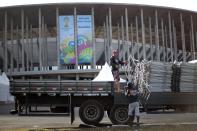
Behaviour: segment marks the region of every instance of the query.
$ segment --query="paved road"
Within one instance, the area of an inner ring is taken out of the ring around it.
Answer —
[[[30,129],[43,128],[69,128],[78,127],[82,126],[79,124],[83,124],[80,120],[77,113],[76,114],[76,119],[73,125],[70,125],[70,117],[68,116],[24,116],[12,115],[8,114],[9,110],[6,110],[13,107],[13,105],[0,105],[0,130],[5,129],[10,129],[8,130],[26,128]],[[190,124],[197,125],[197,113],[174,113],[168,112],[170,113],[156,114],[149,114],[143,113],[141,114],[141,118],[142,126],[157,125],[171,125]],[[105,116],[101,122],[105,125],[111,124],[110,120],[106,117],[108,116],[106,114]],[[77,112],[78,109],[74,110]]]

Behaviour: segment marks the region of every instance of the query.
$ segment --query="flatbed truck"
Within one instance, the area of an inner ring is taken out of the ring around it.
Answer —
[[[104,81],[96,82],[89,80],[55,80],[43,79],[39,80],[31,79],[19,79],[16,78],[10,81],[10,93],[15,96],[15,100],[17,104],[18,113],[19,115],[23,114],[27,115],[31,113],[31,107],[50,106],[52,113],[56,107],[66,107],[65,110],[71,117],[71,125],[75,119],[74,108],[79,106],[79,116],[82,121],[87,124],[96,125],[102,120],[105,110],[107,113],[109,118],[113,124],[126,124],[128,120],[128,100],[123,91],[119,93],[114,93],[114,82],[108,82]],[[144,88],[142,93],[140,95],[140,103],[144,111],[148,112],[151,110],[164,109],[173,109],[176,111],[192,112],[196,112],[197,106],[197,92],[187,92],[173,91],[173,86],[171,92],[152,92]],[[82,76],[85,76],[84,72]]]
[[[33,106],[60,106],[67,107],[69,115],[71,116],[71,125],[75,119],[74,108],[79,106],[79,116],[82,121],[86,124],[97,125],[102,119],[106,110],[109,118],[113,124],[126,124],[128,120],[128,103],[127,99],[124,95],[124,93],[114,93],[114,82],[97,82],[81,80],[77,81],[76,80],[54,81],[48,81],[44,80],[40,81],[30,80],[13,80],[11,82],[10,93],[15,96],[15,100],[17,101],[18,108],[18,113],[20,116],[22,112],[21,108],[23,108],[26,115],[29,113],[29,109]]]

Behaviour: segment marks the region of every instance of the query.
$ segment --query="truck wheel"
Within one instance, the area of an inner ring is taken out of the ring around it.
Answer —
[[[112,107],[112,108],[110,112],[109,118],[113,124],[121,124],[122,125],[127,124],[129,119],[128,114],[128,107],[126,106],[116,106]]]
[[[98,101],[94,100],[90,100],[85,102],[84,102],[81,106],[79,110],[79,114],[80,118],[84,123],[92,125],[97,125],[102,119],[104,115],[104,109],[103,107]]]

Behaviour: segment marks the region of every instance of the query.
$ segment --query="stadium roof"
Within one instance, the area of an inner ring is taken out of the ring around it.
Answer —
[[[135,0],[122,0],[118,2],[119,1],[111,0],[100,0],[96,3],[116,3],[133,4],[151,5],[158,6],[168,7],[184,9],[194,11],[196,12],[197,11],[196,4],[197,6],[197,1],[195,0],[181,0],[177,1],[169,0]],[[40,4],[59,3],[80,3],[78,2],[92,3],[96,1],[91,0],[71,0],[73,1],[65,0],[35,0],[31,1],[23,0],[15,1],[17,0],[4,0],[6,1],[1,1],[0,6],[1,7],[13,6],[20,5]]]

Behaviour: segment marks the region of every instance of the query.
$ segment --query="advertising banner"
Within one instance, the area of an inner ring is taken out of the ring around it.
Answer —
[[[92,22],[91,15],[78,15],[77,18],[77,25],[78,29],[77,27],[78,39],[78,63],[81,64],[90,64],[92,61],[93,54],[92,43]]]
[[[75,51],[74,34],[74,17],[72,16],[59,16],[60,35],[60,64],[75,64],[76,62]]]
[[[90,64],[92,61],[93,52],[92,47],[92,24],[91,15],[78,15],[77,18],[77,45],[78,63],[81,64]],[[60,35],[60,64],[75,64],[76,62],[75,44],[74,39],[74,16],[59,16]]]

